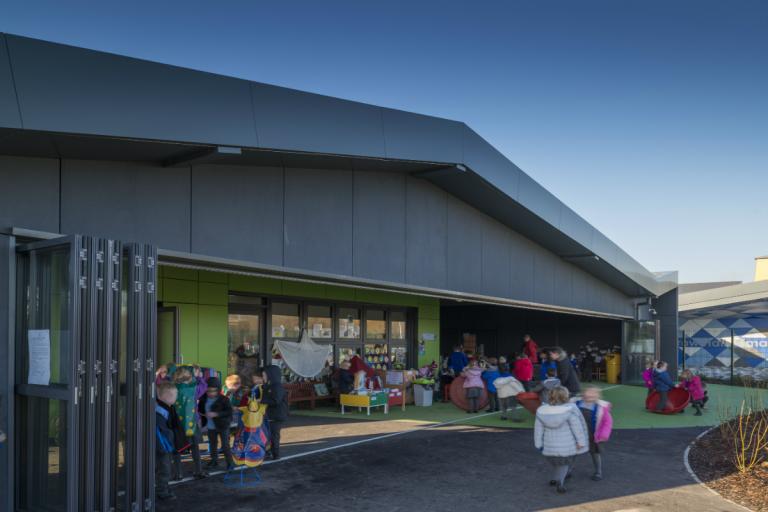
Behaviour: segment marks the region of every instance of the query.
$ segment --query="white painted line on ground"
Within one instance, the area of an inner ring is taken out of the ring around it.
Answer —
[[[689,443],[684,452],[683,457],[683,462],[686,470],[693,480],[708,491],[726,501],[749,512],[755,512],[750,509],[742,505],[722,496],[721,494],[706,485],[694,472],[689,462],[689,455],[691,449],[697,441],[717,428],[719,426],[714,426],[702,432],[693,440]]]
[[[448,425],[470,421],[476,419],[498,414],[500,413],[498,412],[485,413],[456,419],[434,424],[430,424],[401,431],[386,434],[351,442],[318,449],[287,456],[276,460],[268,460],[263,463],[262,466],[318,454],[339,449],[363,444],[388,438],[415,432],[443,427]],[[173,486],[197,480],[193,477],[187,477],[177,481],[171,482],[169,486]],[[227,471],[211,471],[208,476],[224,475]],[[232,471],[240,471],[248,468],[244,465],[235,467]],[[516,408],[522,408],[520,405]]]
[[[612,389],[621,387],[621,385],[614,385],[607,387],[603,388],[599,388],[602,390],[600,391],[606,391]]]

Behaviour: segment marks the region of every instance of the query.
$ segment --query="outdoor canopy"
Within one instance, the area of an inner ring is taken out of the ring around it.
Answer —
[[[275,340],[275,345],[289,369],[301,377],[310,378],[317,376],[323,369],[332,350],[331,345],[320,345],[314,342],[310,337],[307,330],[304,328],[299,343],[283,340]]]

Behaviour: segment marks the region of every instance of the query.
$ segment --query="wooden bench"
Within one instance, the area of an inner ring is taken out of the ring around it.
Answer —
[[[310,406],[310,409],[314,409],[317,401],[329,400],[335,402],[338,398],[338,396],[332,393],[326,396],[318,396],[314,386],[319,382],[305,381],[304,382],[285,383],[284,387],[287,393],[287,399],[289,406],[292,404],[299,404],[303,402],[308,402]]]

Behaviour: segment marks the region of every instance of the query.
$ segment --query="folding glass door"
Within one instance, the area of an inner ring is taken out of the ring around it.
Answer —
[[[18,439],[15,462],[18,481],[15,502],[17,511],[128,511],[153,510],[154,424],[154,355],[156,302],[154,297],[156,249],[149,247],[89,237],[71,236],[17,247],[16,352],[16,429]]]

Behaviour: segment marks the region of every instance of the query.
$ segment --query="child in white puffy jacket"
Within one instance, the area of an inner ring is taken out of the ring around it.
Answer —
[[[511,411],[510,417],[513,422],[518,422],[522,421],[517,414],[517,405],[516,395],[525,391],[524,386],[510,374],[506,365],[500,365],[500,372],[502,376],[494,380],[493,383],[496,388],[501,416],[501,420],[506,420],[508,416],[508,411]]]
[[[546,458],[554,468],[554,473],[549,485],[557,486],[557,492],[562,493],[566,492],[565,480],[572,470],[576,455],[586,453],[589,449],[589,437],[588,430],[584,417],[577,406],[569,402],[569,392],[564,386],[557,386],[549,392],[549,404],[544,404],[537,410],[534,431],[534,445]]]

